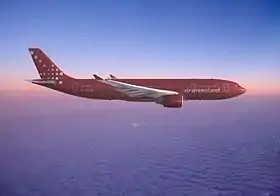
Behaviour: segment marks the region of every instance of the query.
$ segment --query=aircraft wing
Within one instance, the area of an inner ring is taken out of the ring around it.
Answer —
[[[116,90],[121,92],[124,93],[130,97],[135,98],[149,98],[156,99],[164,96],[171,95],[178,95],[179,93],[175,91],[164,90],[160,89],[147,87],[143,86],[135,85],[127,83],[121,82],[114,80],[108,79],[104,79],[106,80],[99,80],[102,82],[106,84],[115,88]]]

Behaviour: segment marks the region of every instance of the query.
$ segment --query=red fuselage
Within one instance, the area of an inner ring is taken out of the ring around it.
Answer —
[[[85,98],[107,100],[141,101],[141,102],[148,101],[162,104],[167,107],[182,107],[182,100],[218,100],[232,98],[244,93],[245,89],[235,82],[218,79],[141,79],[129,79],[111,78],[111,83],[124,85],[126,87],[130,85],[130,89],[125,93],[119,89],[111,86],[98,76],[94,79],[76,79],[71,77],[66,74],[39,48],[30,48],[29,50],[30,54],[40,76],[40,79],[31,80],[32,83],[47,87],[52,89],[72,95]],[[159,94],[165,91],[161,98],[145,94],[142,96],[129,96],[129,94],[133,88],[141,88],[142,90],[151,92],[151,90]]]
[[[236,83],[231,81],[218,79],[114,79],[114,80],[131,84],[165,90],[170,90],[180,92],[178,93],[184,96],[184,100],[218,100],[232,98],[240,95],[244,93],[245,89]],[[108,100],[115,100],[138,101],[153,101],[148,99],[144,98],[139,99],[131,98],[109,86],[94,79],[78,79],[71,78],[64,80],[62,84],[57,83],[53,84],[39,84],[41,85],[62,92],[72,95],[86,98]]]

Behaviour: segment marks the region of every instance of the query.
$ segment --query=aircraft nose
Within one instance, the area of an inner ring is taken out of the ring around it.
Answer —
[[[239,89],[240,89],[240,94],[244,94],[246,91],[246,89],[245,88],[241,86]]]

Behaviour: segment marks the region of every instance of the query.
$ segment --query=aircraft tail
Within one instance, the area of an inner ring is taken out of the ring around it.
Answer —
[[[46,80],[58,80],[60,81],[63,80],[72,78],[68,76],[49,58],[40,48],[39,48],[29,48],[29,51],[31,55],[32,59],[41,78],[41,79]]]

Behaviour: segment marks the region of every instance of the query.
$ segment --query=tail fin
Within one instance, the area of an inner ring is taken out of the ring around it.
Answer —
[[[41,49],[37,48],[29,48],[29,51],[31,55],[33,61],[41,78],[41,79],[50,80],[60,80],[67,79],[71,78],[64,73]]]

